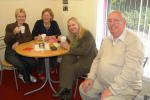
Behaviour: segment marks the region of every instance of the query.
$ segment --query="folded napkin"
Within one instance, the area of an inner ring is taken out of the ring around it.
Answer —
[[[22,50],[26,50],[29,51],[33,49],[34,48],[27,47]]]
[[[48,41],[50,42],[57,42],[58,40],[54,38],[53,38]]]

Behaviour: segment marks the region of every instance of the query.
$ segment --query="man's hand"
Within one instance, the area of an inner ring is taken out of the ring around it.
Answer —
[[[81,86],[83,90],[85,93],[92,88],[93,84],[93,80],[88,78],[89,79],[87,79],[83,82]]]
[[[99,100],[105,100],[103,99],[109,96],[112,96],[112,92],[108,89],[110,88],[108,88],[104,90],[101,95],[101,99]]]

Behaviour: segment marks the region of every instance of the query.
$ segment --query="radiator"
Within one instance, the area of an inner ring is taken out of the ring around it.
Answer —
[[[0,34],[0,58],[1,60],[4,59],[4,54],[6,46],[4,42],[4,35]]]
[[[4,42],[4,36],[0,36],[0,49],[4,49],[6,46]]]

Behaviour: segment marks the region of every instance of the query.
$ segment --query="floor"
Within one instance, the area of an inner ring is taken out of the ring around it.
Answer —
[[[58,98],[54,98],[53,99],[52,94],[54,94],[51,89],[48,83],[44,86],[41,90],[29,95],[25,96],[24,97],[24,93],[25,93],[34,89],[41,87],[43,85],[43,81],[38,80],[36,84],[34,83],[25,84],[18,78],[17,78],[19,89],[18,91],[16,90],[14,78],[13,71],[8,70],[4,70],[6,71],[3,71],[3,80],[1,85],[0,86],[0,100],[59,100]],[[77,91],[77,93],[76,97],[71,99],[72,100],[82,100],[79,94],[79,91]],[[52,79],[54,79],[58,80],[58,74],[53,74],[52,77]],[[58,89],[58,84],[56,84],[54,83],[53,85],[56,90]],[[82,79],[80,79],[79,82],[80,83],[84,80]],[[35,76],[37,76],[34,73],[32,74]],[[73,89],[73,94],[74,92],[74,87]]]

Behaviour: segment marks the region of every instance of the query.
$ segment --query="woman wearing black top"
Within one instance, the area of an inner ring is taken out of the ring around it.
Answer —
[[[45,40],[56,39],[57,37],[57,36],[61,35],[61,33],[58,25],[56,21],[53,20],[54,16],[54,15],[51,9],[49,8],[45,8],[42,12],[42,17],[41,15],[42,19],[41,20],[37,20],[35,24],[32,32],[32,36],[33,36],[35,40],[41,40],[42,38],[41,34],[42,36],[42,34],[46,34]],[[43,58],[39,58],[41,59],[37,59],[39,60],[38,73],[39,79],[43,80],[46,78],[42,75],[43,73],[44,60]],[[53,57],[49,58],[50,60],[50,66],[51,66],[53,70],[57,67],[56,66],[57,57]]]

